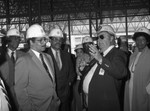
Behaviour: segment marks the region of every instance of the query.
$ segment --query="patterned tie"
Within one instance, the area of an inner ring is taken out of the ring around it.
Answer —
[[[53,82],[52,76],[51,75],[45,62],[42,54],[40,54],[41,61],[45,69],[48,74],[48,75],[51,79]]]
[[[13,62],[14,64],[15,62],[14,52],[12,50],[11,55],[11,59]]]
[[[60,71],[61,68],[61,65],[59,57],[59,51],[56,51],[56,55],[55,60],[56,58],[57,65]]]

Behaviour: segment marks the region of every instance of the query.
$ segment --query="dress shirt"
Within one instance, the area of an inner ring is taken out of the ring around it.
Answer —
[[[60,68],[62,68],[62,63],[60,55],[60,51],[58,49],[57,52],[58,50],[58,55],[60,63]],[[56,50],[52,48],[51,49],[53,54],[56,59]]]
[[[52,71],[49,65],[48,64],[47,60],[46,60],[44,56],[43,59],[44,57],[44,61],[48,68],[50,76],[51,76],[54,81],[54,75],[53,77]],[[37,57],[41,62],[42,63],[41,59],[40,54],[40,53],[32,49],[31,49]],[[43,65],[44,64],[42,64],[42,65]]]
[[[40,53],[32,49],[31,49],[40,61],[41,61],[40,57]]]
[[[10,58],[12,53],[13,52],[15,53],[13,54],[16,61],[16,49],[15,51],[12,51],[12,50],[8,48],[7,51],[7,52]]]

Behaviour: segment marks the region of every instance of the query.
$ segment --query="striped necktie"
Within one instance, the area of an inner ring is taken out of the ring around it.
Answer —
[[[59,51],[56,51],[56,57],[55,57],[57,65],[60,71],[61,68],[61,65],[59,55]]]
[[[44,60],[44,58],[42,54],[40,54],[41,61],[45,69],[48,74],[48,75],[52,81],[53,81],[52,77],[50,73],[46,64]]]

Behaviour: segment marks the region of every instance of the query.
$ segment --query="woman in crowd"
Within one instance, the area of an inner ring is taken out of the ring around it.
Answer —
[[[80,73],[78,68],[80,67],[80,64],[82,60],[84,53],[82,44],[80,44],[75,47],[76,57],[76,71],[77,77],[74,87],[74,104],[75,102],[73,111],[82,111],[82,100],[81,102],[82,98],[81,93],[80,93],[78,89],[79,89],[79,86],[82,74]]]
[[[126,82],[125,93],[124,111],[150,111],[150,50],[147,45],[150,41],[150,32],[147,28],[143,27],[140,27],[137,32],[135,32],[133,36],[133,40],[134,40],[136,44],[136,48],[133,54],[131,55],[129,63],[130,77],[130,79]]]

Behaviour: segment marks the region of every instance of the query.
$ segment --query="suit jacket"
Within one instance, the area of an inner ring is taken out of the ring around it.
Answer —
[[[25,55],[19,58],[17,61],[15,69],[15,90],[17,98],[19,105],[19,109],[21,109],[21,111],[55,111],[56,109],[51,110],[54,106],[55,105],[51,103],[57,103],[58,98],[55,91],[55,82],[54,80],[52,81],[42,64],[42,63],[37,57],[32,50],[28,50],[30,51]],[[53,62],[50,55],[46,54],[43,53],[51,70],[51,72],[53,75],[54,77],[54,71]]]
[[[1,75],[4,81],[7,86],[12,87],[14,84],[14,76],[12,77],[9,75],[14,75],[14,71],[15,65],[12,61],[10,57],[7,52],[4,51],[2,52],[1,53],[0,59],[2,59],[0,63],[0,69]],[[21,51],[17,50],[16,53],[16,60],[23,55],[25,54]]]
[[[1,77],[3,78],[6,88],[8,92],[8,97],[9,95],[11,105],[13,110],[17,110],[18,104],[16,100],[16,98],[14,90],[14,85],[15,81],[14,83],[15,79],[14,81],[15,77],[14,79],[15,74],[14,76],[15,69],[15,65],[8,54],[6,50],[1,50],[0,61],[0,69]],[[16,54],[16,60],[23,55],[25,54],[21,51],[18,51],[17,49]]]
[[[102,58],[102,64],[99,64],[98,62],[98,66],[96,69],[89,85],[88,102],[88,111],[120,111],[119,93],[120,93],[121,84],[120,80],[124,78],[127,74],[127,69],[126,65],[127,61],[126,55],[121,51],[115,48],[114,48],[110,50],[110,51],[106,56]]]
[[[72,63],[71,56],[69,53],[64,51],[60,50],[60,55],[62,63],[62,67],[61,70],[59,70],[54,56],[51,49],[50,47],[47,53],[51,55],[54,63],[56,75],[56,82],[57,92],[60,99],[62,103],[63,102],[64,102],[69,99],[70,93],[70,88],[69,83],[73,83],[74,79],[75,81],[75,76],[76,76],[74,68]]]

